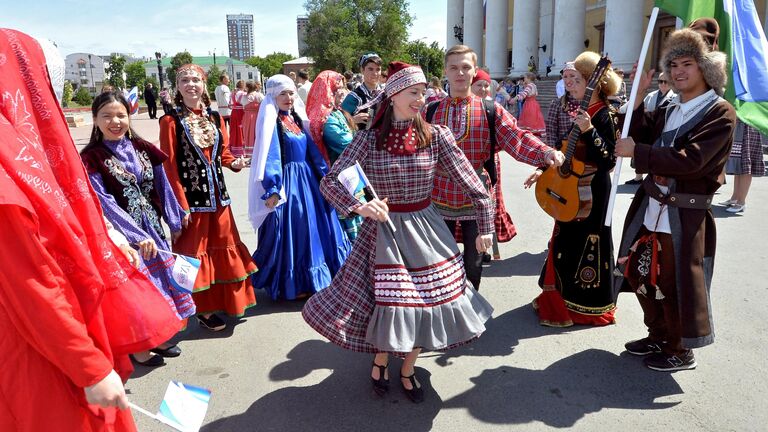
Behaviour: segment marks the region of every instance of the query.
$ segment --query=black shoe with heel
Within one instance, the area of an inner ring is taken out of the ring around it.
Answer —
[[[401,373],[401,380],[406,379],[410,381],[412,388],[408,390],[404,385],[403,388],[404,392],[411,401],[415,403],[420,403],[424,401],[424,392],[422,388],[418,386],[415,377],[415,371],[412,375],[408,376],[403,376]]]
[[[382,396],[389,391],[389,380],[385,376],[386,370],[389,365],[379,365],[374,362],[373,361],[372,366],[379,369],[379,378],[377,379],[371,378],[373,389],[377,395]]]

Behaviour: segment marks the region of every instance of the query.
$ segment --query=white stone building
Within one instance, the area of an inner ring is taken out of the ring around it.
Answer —
[[[480,65],[487,67],[493,78],[500,78],[510,74],[518,75],[529,70],[529,64],[533,64],[540,75],[545,75],[547,65],[552,64],[552,74],[557,74],[564,62],[572,60],[582,51],[587,50],[607,53],[615,66],[629,70],[639,57],[643,38],[653,4],[653,0],[447,0],[447,21],[446,48],[462,42],[477,51]],[[657,65],[663,38],[678,25],[676,18],[661,12],[655,28],[646,64]],[[768,0],[753,0],[764,25],[768,9]]]

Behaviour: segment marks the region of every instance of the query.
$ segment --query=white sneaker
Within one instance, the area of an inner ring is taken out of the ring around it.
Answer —
[[[725,206],[729,206],[736,203],[736,201],[731,199],[728,199],[728,200],[720,202],[718,203],[721,205]]]
[[[725,210],[726,212],[733,213],[740,213],[745,211],[745,204],[733,203],[732,202]]]

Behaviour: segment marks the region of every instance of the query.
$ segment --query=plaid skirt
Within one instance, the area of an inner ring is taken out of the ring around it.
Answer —
[[[426,350],[443,350],[462,345],[477,338],[485,329],[484,322],[490,318],[493,310],[489,303],[472,288],[464,273],[463,261],[457,245],[442,218],[433,205],[411,212],[390,212],[390,218],[395,228],[394,232],[385,224],[367,218],[349,256],[329,287],[309,298],[302,312],[305,321],[319,333],[341,347],[355,351],[372,353],[388,352],[403,355],[418,347]]]

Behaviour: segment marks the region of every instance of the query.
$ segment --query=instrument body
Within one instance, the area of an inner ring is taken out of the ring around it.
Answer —
[[[585,218],[590,214],[592,206],[591,182],[597,168],[574,157],[579,146],[581,130],[574,124],[566,140],[563,140],[561,150],[565,156],[565,162],[559,167],[549,166],[542,174],[537,181],[535,191],[537,202],[544,211],[555,219],[561,222],[567,222]],[[586,111],[595,88],[610,65],[610,60],[604,55],[598,63],[588,82],[586,91],[580,105],[581,110]]]

